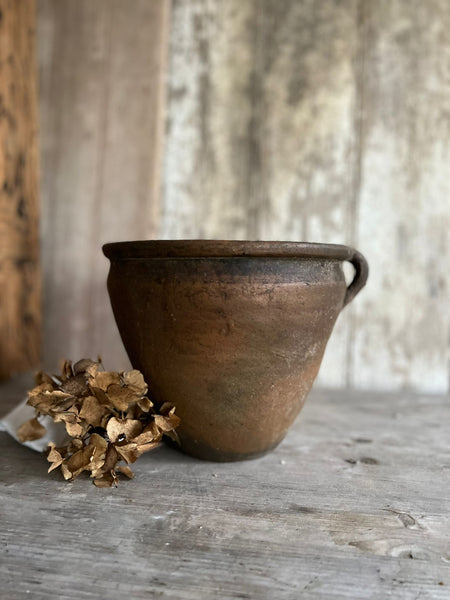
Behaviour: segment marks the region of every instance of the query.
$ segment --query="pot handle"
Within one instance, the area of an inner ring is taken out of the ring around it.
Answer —
[[[355,274],[351,283],[348,287],[344,299],[343,306],[345,306],[356,296],[366,283],[369,270],[367,261],[361,253],[353,249],[352,253],[347,260],[355,267]]]

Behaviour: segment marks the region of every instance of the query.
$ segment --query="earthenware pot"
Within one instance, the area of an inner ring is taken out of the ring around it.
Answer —
[[[182,421],[179,430],[182,450],[196,457],[218,461],[237,460],[257,456],[275,447],[283,438],[302,407],[318,371],[327,342],[340,311],[364,286],[368,273],[367,263],[360,253],[348,246],[287,242],[192,241],[143,241],[106,244],[102,249],[111,262],[108,287],[113,310],[122,339],[133,366],[143,372],[155,401],[173,403]],[[354,279],[347,288],[342,267],[344,261],[350,261],[355,267]]]

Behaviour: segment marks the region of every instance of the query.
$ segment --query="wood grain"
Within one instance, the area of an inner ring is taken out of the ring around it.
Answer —
[[[53,369],[59,357],[101,353],[111,368],[125,368],[127,363],[111,314],[105,288],[107,264],[99,252],[102,241],[158,237],[167,238],[292,239],[353,244],[368,256],[371,272],[366,290],[341,314],[326,353],[318,381],[327,386],[447,392],[450,384],[449,242],[449,52],[450,11],[446,0],[419,2],[351,0],[318,3],[311,0],[207,0],[174,0],[170,28],[170,60],[168,72],[167,145],[162,157],[165,57],[169,34],[168,0],[137,1],[38,0],[43,166],[43,244],[45,280],[46,364]],[[158,198],[160,164],[162,159],[163,199]]]
[[[60,358],[102,355],[108,367],[124,369],[128,364],[113,318],[106,289],[107,263],[101,252],[102,243],[112,241],[154,237],[157,225],[159,205],[159,181],[163,118],[164,76],[168,15],[168,0],[136,1],[131,5],[123,0],[101,0],[96,2],[73,0],[40,0],[38,17],[41,79],[41,117],[44,132],[42,146],[44,178],[42,183],[45,295],[45,363],[53,369]]]
[[[308,0],[210,2],[198,0],[192,2],[175,1],[173,8],[168,106],[169,120],[164,182],[165,188],[161,236],[165,238],[274,239],[351,243],[353,239],[352,223],[356,156],[355,127],[356,84],[354,58],[358,45],[357,1],[349,0],[338,3],[318,3]],[[325,363],[328,385],[345,385],[348,335],[347,315],[342,315],[329,347]]]
[[[0,0],[0,379],[7,378],[13,374],[30,368],[39,362],[41,347],[41,286],[39,261],[38,145],[37,132],[37,75],[35,55],[35,0],[23,1]]]
[[[262,600],[282,599],[369,600],[432,598],[447,600],[450,581],[450,484],[449,439],[450,410],[447,397],[318,391],[311,395],[301,415],[280,447],[264,458],[247,462],[217,464],[194,460],[166,447],[144,456],[135,464],[136,479],[121,483],[117,489],[97,489],[83,476],[70,485],[57,473],[47,474],[46,459],[0,433],[0,488],[1,544],[0,577],[5,598],[74,599],[170,598],[180,600],[248,598]],[[16,395],[23,397],[19,384]]]
[[[328,348],[319,379],[322,384],[362,388],[409,389],[446,393],[450,384],[450,313],[448,309],[450,240],[449,181],[449,52],[450,11],[447,0],[403,2],[371,2],[364,0],[319,3],[307,0],[208,2],[174,0],[169,87],[169,124],[164,178],[165,190],[161,235],[166,238],[191,237],[265,239],[289,239],[349,243],[367,254],[371,268],[368,288],[340,318]]]
[[[358,243],[365,251],[372,268],[369,285],[355,306],[352,382],[353,386],[396,389],[407,388],[444,393],[450,386],[450,313],[448,305],[450,286],[450,181],[449,175],[450,153],[450,53],[450,7],[445,0],[423,3],[416,1],[405,3],[397,0],[365,4],[364,27],[365,49],[363,118],[361,132],[361,187],[358,202]]]

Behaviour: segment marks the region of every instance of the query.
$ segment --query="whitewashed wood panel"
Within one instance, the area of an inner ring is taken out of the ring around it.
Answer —
[[[160,149],[168,9],[167,0],[144,1],[106,0],[92,2],[85,0],[38,0],[38,32],[40,59],[43,181],[42,186],[43,216],[43,263],[45,283],[45,363],[54,368],[59,358],[101,354],[110,368],[122,368],[128,364],[113,318],[106,289],[107,261],[100,252],[103,242],[150,237],[155,234],[159,197]]]
[[[38,35],[40,54],[41,134],[42,169],[42,222],[44,289],[44,334],[45,360],[51,366],[63,356],[72,356],[85,351],[93,324],[86,311],[92,284],[90,275],[96,231],[94,215],[102,144],[100,122],[104,109],[104,92],[106,68],[108,61],[107,32],[107,10],[104,2],[57,2],[49,0],[38,2]]]
[[[385,0],[365,4],[364,49],[365,60],[361,157],[361,187],[358,204],[358,243],[364,250],[371,266],[370,283],[355,304],[356,317],[354,333],[352,383],[356,387],[394,389],[406,388],[438,392],[448,391],[450,356],[450,103],[450,6],[446,0],[418,1]]]
[[[161,225],[161,237],[168,238],[279,239],[351,243],[353,239],[353,214],[357,157],[356,84],[358,37],[358,19],[357,2],[352,0],[336,3],[319,3],[308,0],[210,2],[206,0],[190,2],[175,0],[173,7],[168,103],[168,131],[165,162],[163,215]],[[330,343],[322,372],[328,385],[343,386],[347,381],[348,317],[343,313]]]
[[[101,353],[111,367],[124,367],[126,360],[111,314],[105,286],[107,263],[99,251],[103,241],[157,236],[164,238],[292,239],[353,244],[368,256],[371,268],[368,287],[341,315],[328,347],[318,382],[327,386],[448,391],[450,316],[447,299],[449,291],[449,168],[450,10],[447,0],[420,2],[345,0],[337,2],[250,0],[174,0],[170,28],[170,61],[167,76],[167,141],[162,168],[160,159],[168,1],[38,0],[38,38],[40,51],[43,230],[46,363],[53,366],[59,357]],[[163,203],[158,205],[161,169],[163,173]]]

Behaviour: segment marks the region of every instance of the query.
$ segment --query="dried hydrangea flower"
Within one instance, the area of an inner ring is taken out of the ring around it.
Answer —
[[[117,484],[119,473],[131,479],[134,475],[128,464],[135,462],[138,457],[160,445],[163,434],[178,442],[176,430],[180,422],[173,406],[166,403],[157,411],[147,395],[148,387],[142,374],[137,369],[119,373],[105,371],[100,360],[82,359],[72,365],[71,361],[64,361],[60,375],[52,376],[42,372],[37,373],[34,387],[28,394],[28,404],[36,409],[36,417],[25,423],[18,430],[19,440],[24,441],[39,439],[47,432],[37,419],[41,415],[50,416],[54,421],[64,423],[69,439],[66,446],[56,448],[54,443],[49,444],[47,459],[50,463],[49,472],[60,467],[65,479],[71,481],[84,471],[89,472],[97,487],[110,487]],[[125,461],[126,465],[116,465],[120,461]]]

